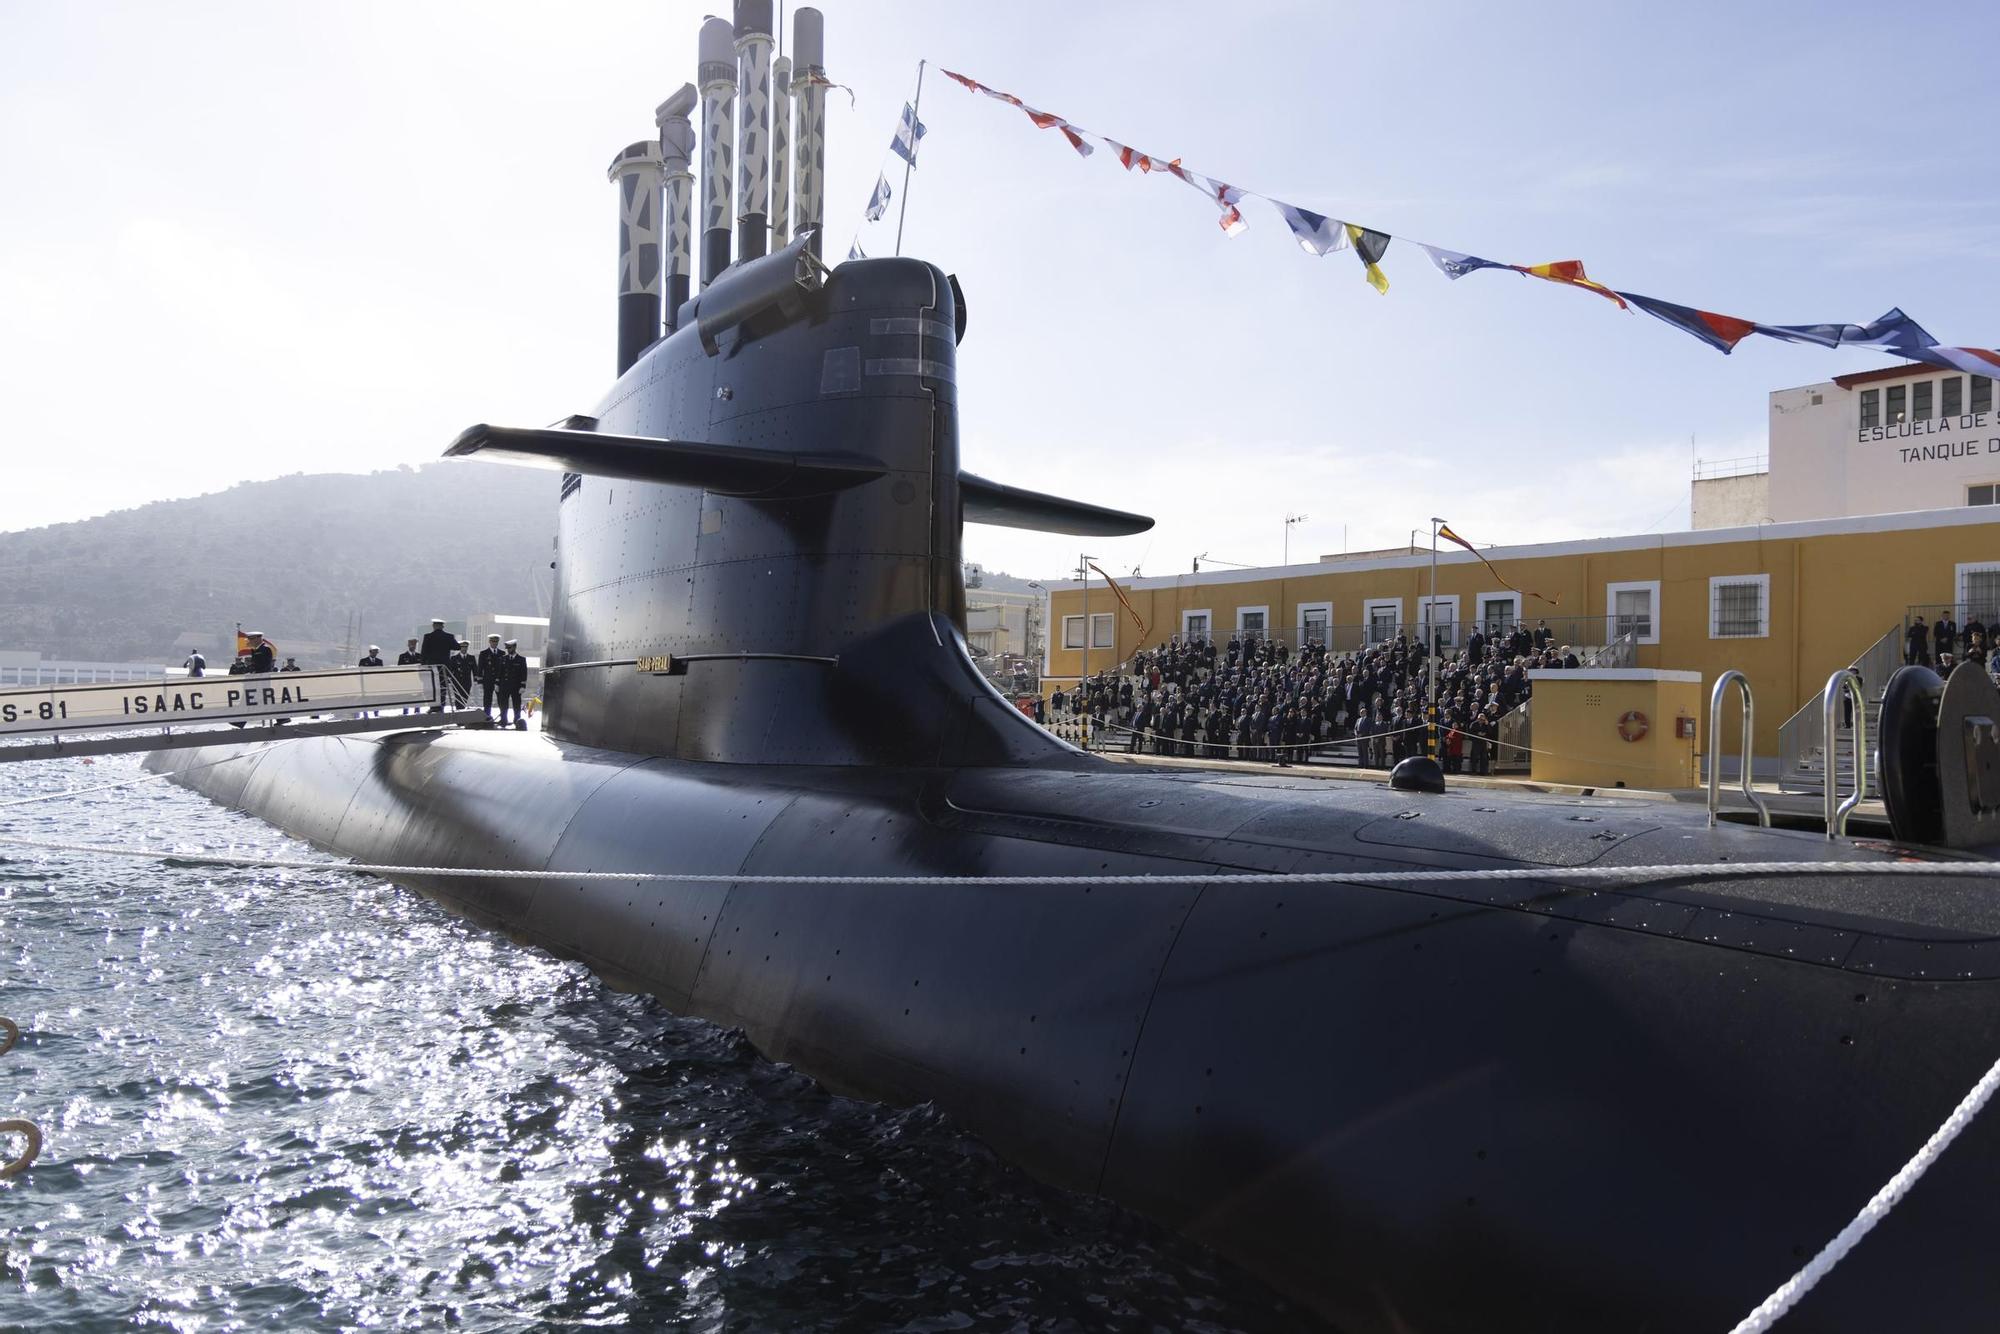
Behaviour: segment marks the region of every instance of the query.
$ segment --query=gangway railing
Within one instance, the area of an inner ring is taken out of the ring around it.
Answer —
[[[1708,753],[1707,800],[1708,824],[1712,829],[1717,824],[1720,810],[1721,718],[1725,698],[1731,685],[1739,686],[1741,697],[1741,752],[1739,782],[1741,794],[1756,810],[1760,826],[1769,827],[1772,821],[1769,806],[1763,797],[1754,791],[1752,779],[1754,728],[1754,701],[1750,682],[1742,672],[1730,669],[1717,679],[1711,694],[1707,748]]]
[[[1831,747],[1823,723],[1824,713],[1820,700],[1809,700],[1779,727],[1779,788],[1788,792],[1813,792],[1823,789],[1825,776],[1835,766],[1837,745]],[[1848,666],[1860,676],[1861,691],[1867,709],[1879,710],[1879,702],[1890,677],[1903,662],[1903,638],[1900,624],[1893,626]]]
[[[0,691],[0,762],[247,743],[274,738],[281,723],[283,736],[328,735],[432,726],[485,725],[484,711],[458,708],[457,692],[447,669],[420,664],[307,672],[253,673],[75,685],[40,685]]]

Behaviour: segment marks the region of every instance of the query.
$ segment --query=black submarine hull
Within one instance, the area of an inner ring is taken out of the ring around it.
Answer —
[[[2000,1048],[2000,884],[1850,875],[1699,880],[1671,875],[1596,889],[1525,880],[1388,885],[1237,885],[1238,873],[1882,858],[1888,853],[1802,834],[1704,826],[1697,813],[1658,801],[1393,792],[1384,786],[1122,768],[1078,754],[1028,769],[723,764],[589,748],[536,735],[415,732],[374,739],[304,738],[236,756],[190,750],[155,759],[188,785],[336,853],[379,864],[500,867],[546,873],[516,880],[411,876],[409,883],[466,915],[723,1025],[839,1089],[893,1102],[929,1100],[1048,1181],[1109,1196],[1211,1245],[1348,1331],[1727,1329],[1831,1237],[1935,1129]],[[1898,1210],[1786,1320],[1799,1331],[1987,1328],[2000,1305],[2000,1120],[1978,1120]],[[1050,875],[1062,883],[1030,886],[669,884],[565,879],[566,872],[622,870],[854,875]],[[1110,883],[1129,874],[1204,875],[1193,886]]]

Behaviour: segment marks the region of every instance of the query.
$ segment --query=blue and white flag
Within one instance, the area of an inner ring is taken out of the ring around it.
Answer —
[[[1484,268],[1509,269],[1514,266],[1428,244],[1418,243],[1437,268],[1447,277],[1454,280]]]
[[[1284,218],[1302,249],[1318,257],[1347,247],[1348,241],[1341,221],[1274,200],[1274,205]]]
[[[878,182],[868,202],[865,212],[866,219],[872,222],[882,218],[891,199],[891,189],[884,174],[878,174]]]
[[[1919,354],[1936,344],[1936,339],[1898,308],[1893,308],[1868,325],[1834,324],[1787,326],[1756,325],[1756,333],[1786,341],[1826,347],[1854,346],[1877,348],[1915,360],[1925,360]]]
[[[847,260],[860,260],[868,258],[860,246],[857,235],[851,243],[849,252],[846,256]]]
[[[917,118],[915,108],[906,102],[891,148],[897,154],[914,167],[918,143],[925,133],[925,127]]]

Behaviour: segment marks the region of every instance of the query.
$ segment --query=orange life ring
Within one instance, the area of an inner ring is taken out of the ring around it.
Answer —
[[[1644,738],[1649,730],[1649,720],[1643,712],[1636,710],[1628,710],[1620,718],[1618,724],[1619,735],[1627,742],[1636,742]]]

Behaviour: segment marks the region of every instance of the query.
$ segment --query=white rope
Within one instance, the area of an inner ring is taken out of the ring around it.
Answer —
[[[1735,1327],[1731,1334],[1763,1334],[1854,1248],[1871,1229],[1887,1215],[1953,1141],[1979,1113],[2000,1087],[2000,1061],[1995,1062],[1917,1153],[1867,1203],[1857,1216],[1818,1254]]]
[[[130,848],[0,836],[0,846],[172,861],[184,864],[266,869],[336,871],[390,877],[474,878],[761,885],[1063,886],[1072,884],[1179,886],[1218,884],[1331,884],[1442,883],[1471,881],[1606,882],[1771,875],[1885,874],[1966,877],[2000,877],[2000,862],[1820,861],[1782,862],[1728,862],[1673,865],[1398,870],[1390,869],[1338,872],[1087,875],[950,876],[913,874],[842,875],[754,874],[726,871],[681,873],[423,866],[241,856],[147,848]]]

